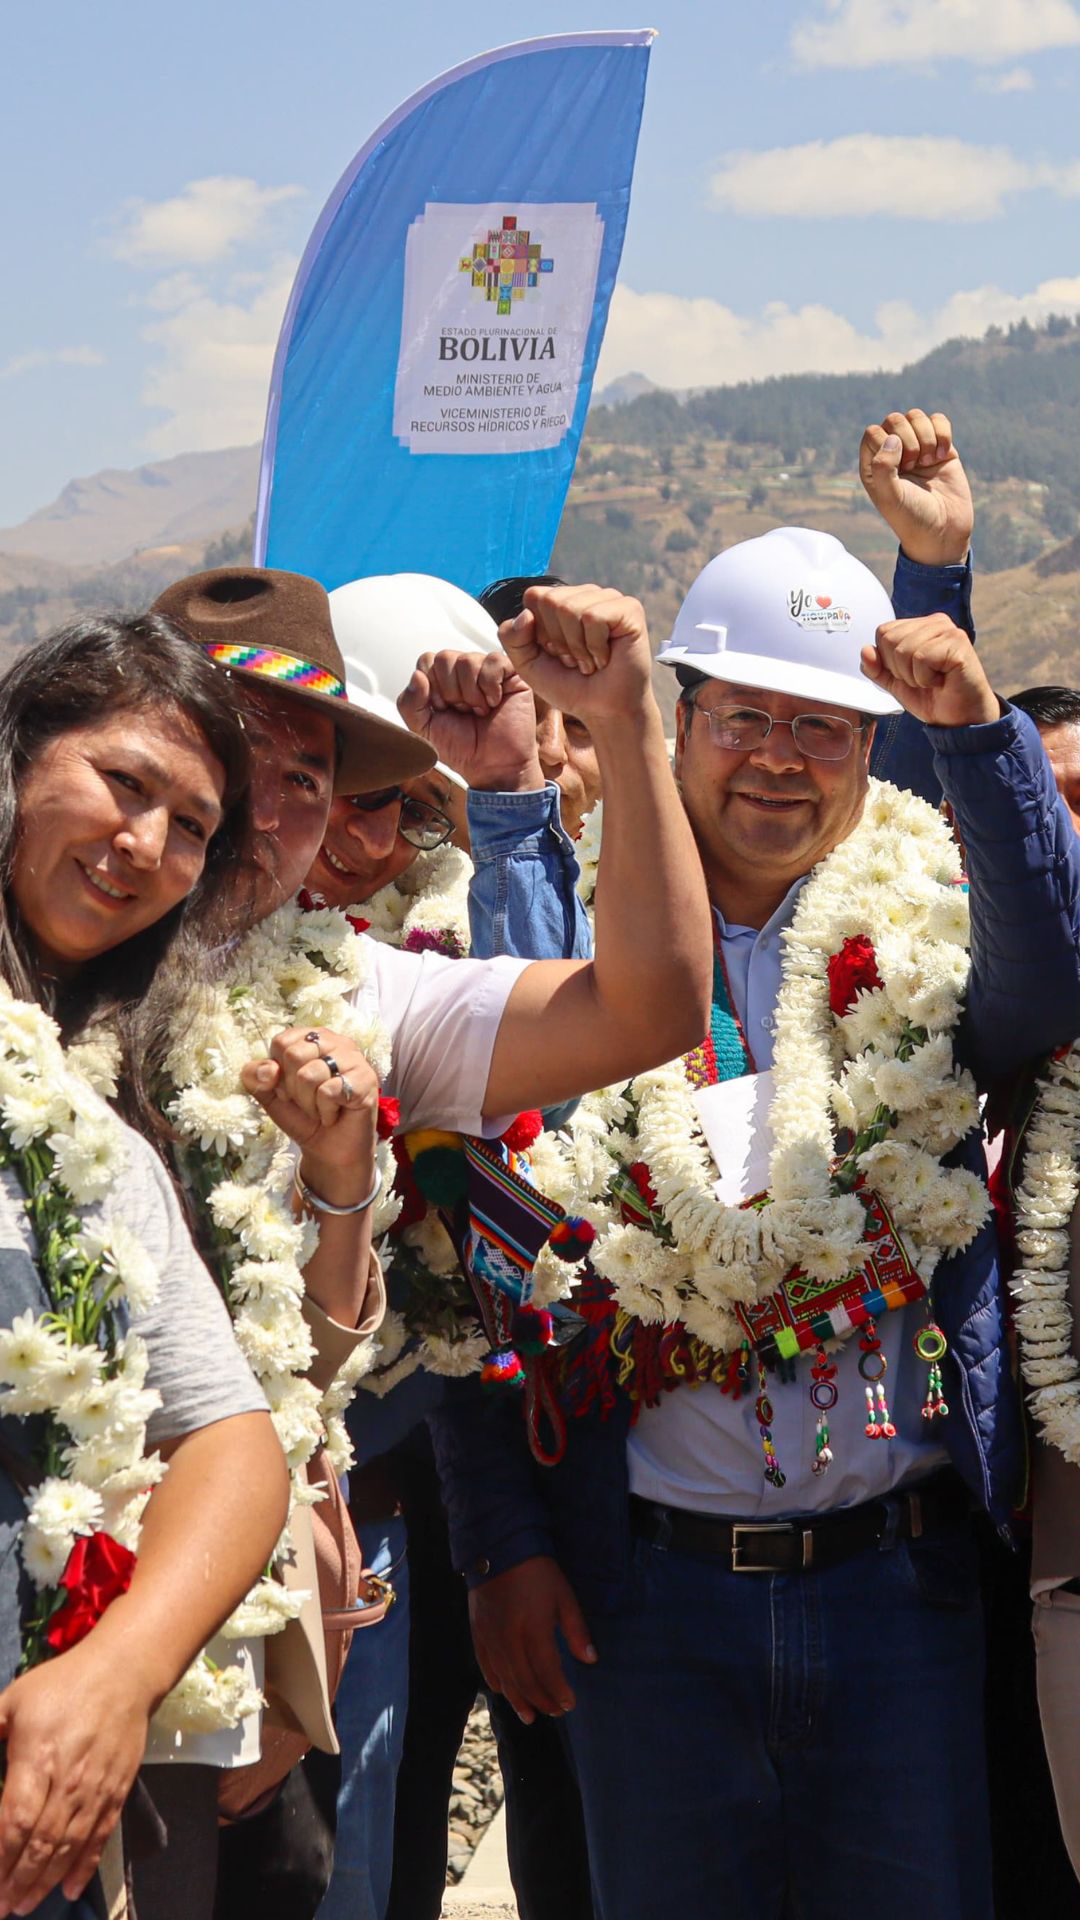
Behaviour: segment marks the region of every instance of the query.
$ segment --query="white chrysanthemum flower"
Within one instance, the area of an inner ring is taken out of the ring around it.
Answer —
[[[56,1587],[66,1567],[74,1541],[74,1535],[64,1538],[48,1536],[27,1525],[22,1531],[20,1547],[23,1564],[30,1578],[40,1590]]]
[[[47,1370],[43,1384],[52,1404],[57,1408],[62,1419],[69,1401],[80,1402],[85,1395],[94,1389],[103,1376],[104,1354],[95,1347],[72,1344],[65,1347]]]
[[[62,1126],[67,1118],[67,1104],[62,1096],[58,1097],[53,1086],[42,1081],[22,1080],[18,1090],[6,1092],[0,1100],[0,1108],[4,1129],[15,1151],[21,1152],[34,1142],[47,1136],[52,1129]]]
[[[298,1618],[305,1603],[312,1596],[307,1591],[288,1589],[275,1579],[265,1576],[249,1592],[220,1630],[225,1639],[265,1638],[279,1633],[293,1620]]]
[[[184,1087],[170,1107],[170,1114],[181,1134],[197,1143],[201,1152],[226,1156],[230,1150],[240,1149],[259,1132],[263,1117],[257,1103],[244,1093],[211,1094],[199,1086]]]
[[[155,1390],[134,1388],[119,1378],[111,1381],[100,1380],[79,1397],[65,1404],[63,1411],[64,1424],[75,1440],[83,1441],[104,1436],[141,1435],[150,1414],[162,1405],[160,1394]]]
[[[87,1206],[103,1199],[110,1190],[124,1158],[118,1124],[106,1107],[76,1112],[70,1124],[49,1136],[47,1143],[54,1154],[56,1178],[65,1186],[78,1206]]]
[[[389,1367],[374,1370],[367,1374],[360,1383],[361,1389],[382,1399],[420,1367],[422,1358],[419,1346],[414,1344]]]
[[[75,1481],[49,1476],[32,1492],[27,1502],[27,1526],[49,1539],[68,1542],[68,1551],[75,1536],[92,1533],[101,1525],[102,1501],[98,1490]]]
[[[318,1389],[308,1380],[285,1373],[268,1373],[260,1377],[260,1384],[270,1406],[273,1423],[290,1468],[294,1472],[306,1464],[322,1442],[324,1427]]]
[[[302,1234],[298,1225],[275,1197],[259,1193],[237,1228],[241,1242],[258,1259],[272,1261],[296,1259],[302,1243]]]
[[[0,1381],[19,1389],[38,1389],[51,1368],[63,1358],[66,1343],[60,1333],[43,1325],[31,1310],[16,1316],[10,1328],[0,1330]]]
[[[256,1374],[294,1372],[305,1373],[312,1363],[314,1352],[310,1331],[297,1307],[285,1297],[271,1296],[248,1300],[234,1318],[234,1331],[237,1342]]]
[[[138,1315],[148,1312],[159,1294],[159,1276],[156,1266],[137,1237],[118,1216],[109,1209],[99,1225],[85,1224],[75,1243],[88,1259],[103,1262],[107,1279],[115,1279],[132,1313]]]
[[[416,1253],[421,1262],[434,1275],[445,1278],[458,1269],[458,1257],[452,1241],[435,1210],[430,1210],[425,1216],[405,1229],[402,1238],[405,1244]]]
[[[550,1246],[546,1244],[541,1249],[534,1263],[530,1279],[529,1305],[539,1308],[548,1307],[569,1297],[584,1272],[584,1262],[568,1262],[558,1257]],[[542,1182],[538,1181],[538,1185],[546,1192]]]
[[[258,1711],[263,1704],[262,1696],[250,1683],[242,1670],[236,1666],[213,1671],[203,1654],[198,1659],[166,1697],[154,1714],[154,1723],[166,1731],[190,1734],[233,1728],[248,1714]]]
[[[478,1370],[489,1348],[489,1343],[481,1330],[473,1328],[457,1339],[431,1332],[425,1336],[422,1346],[422,1363],[427,1371],[445,1377],[465,1377]]]

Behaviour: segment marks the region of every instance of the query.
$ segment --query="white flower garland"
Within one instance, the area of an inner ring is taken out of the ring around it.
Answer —
[[[856,1172],[882,1196],[921,1276],[928,1284],[943,1252],[967,1246],[989,1214],[988,1195],[974,1173],[942,1167],[939,1160],[980,1122],[975,1082],[954,1063],[951,1036],[959,1020],[968,970],[968,913],[957,849],[941,816],[916,797],[872,780],[861,823],[808,878],[784,939],[782,987],[776,1008],[769,1205],[751,1210],[715,1198],[715,1168],[702,1134],[685,1065],[677,1061],[582,1103],[566,1138],[537,1142],[530,1157],[537,1185],[598,1228],[590,1260],[627,1312],[650,1323],[683,1322],[689,1334],[721,1353],[738,1345],[742,1336],[732,1308],[765,1299],[795,1266],[824,1283],[856,1270],[866,1253],[864,1207],[849,1187]],[[831,1012],[828,959],[859,934],[871,939],[881,986],[861,991],[843,1019]],[[643,1162],[656,1198],[652,1229],[625,1223],[612,1180]],[[836,1123],[856,1136],[844,1183],[834,1179]]]
[[[1010,1283],[1019,1340],[1021,1371],[1029,1389],[1028,1399],[1042,1437],[1074,1464],[1080,1464],[1080,1365],[1073,1344],[1073,1319],[1070,1302],[1070,1224],[1080,1196],[1080,1041],[1049,1062],[1037,1079],[1034,1105],[1023,1135],[1023,1177],[1014,1194],[1018,1263]]]
[[[343,1418],[361,1374],[374,1363],[375,1340],[362,1342],[322,1394],[306,1376],[315,1357],[312,1339],[301,1310],[305,1289],[303,1270],[318,1245],[317,1223],[295,1218],[292,1199],[295,1150],[254,1099],[239,1089],[240,1069],[286,1027],[324,1026],[355,1041],[381,1079],[390,1066],[390,1039],[383,1024],[357,1010],[356,1001],[367,977],[364,944],[341,912],[323,908],[306,911],[292,901],[250,932],[239,945],[222,980],[193,989],[180,1011],[165,1068],[174,1090],[166,1109],[179,1134],[185,1177],[209,1216],[236,1337],[265,1394],[291,1471],[293,1503],[310,1504],[315,1497],[306,1477],[306,1464],[323,1443],[336,1473],[346,1472],[354,1458]],[[278,1632],[298,1613],[305,1599],[266,1575],[249,1594],[224,1630],[227,1635],[257,1637]],[[379,1142],[377,1160],[384,1183],[373,1221],[376,1233],[384,1232],[398,1210],[392,1192],[393,1160],[387,1143]]]
[[[422,852],[397,879],[349,912],[368,923],[367,929],[373,939],[407,951],[423,951],[428,947],[457,958],[469,955],[471,940],[468,912],[468,892],[473,869],[469,856],[449,843],[428,853]]]
[[[402,1315],[388,1312],[377,1336],[378,1362],[359,1382],[364,1390],[382,1398],[418,1368],[455,1378],[478,1369],[489,1347],[470,1316],[458,1312],[465,1299],[453,1299],[455,1276],[463,1289],[457,1253],[435,1209],[429,1207],[424,1217],[404,1228],[400,1238],[427,1292],[439,1302],[431,1323],[409,1325]],[[370,936],[401,951],[436,951],[452,957],[467,957],[472,946],[467,904],[473,864],[465,853],[449,844],[428,853],[420,853],[401,876],[366,901],[348,910],[360,921],[367,921]],[[393,1258],[393,1247],[389,1242],[383,1251]]]
[[[146,1502],[167,1471],[158,1453],[146,1454],[146,1424],[162,1397],[145,1385],[149,1360],[143,1339],[125,1326],[127,1312],[146,1313],[160,1291],[157,1269],[137,1238],[109,1206],[110,1194],[130,1175],[123,1128],[99,1095],[114,1091],[118,1052],[110,1035],[63,1050],[56,1025],[40,1007],[16,1000],[0,983],[0,1130],[4,1163],[17,1169],[38,1241],[39,1265],[51,1305],[46,1314],[21,1313],[0,1334],[0,1414],[43,1419],[45,1473],[27,1497],[27,1517],[19,1538],[23,1565],[44,1601],[28,1632],[27,1657],[43,1658],[58,1585],[78,1539],[102,1533],[137,1554]],[[260,1702],[237,1667],[218,1668],[200,1655],[158,1711],[167,1718],[185,1692],[197,1687],[214,1726],[231,1726]],[[83,1217],[90,1207],[102,1209],[97,1220]]]

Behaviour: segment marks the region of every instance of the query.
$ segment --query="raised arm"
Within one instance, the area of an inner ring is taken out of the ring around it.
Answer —
[[[912,408],[908,413],[893,412],[864,431],[859,451],[859,475],[868,497],[900,542],[891,594],[897,620],[943,613],[973,640],[970,549],[974,512],[969,483],[953,442],[951,421],[944,415]],[[942,795],[931,742],[919,721],[906,713],[878,722],[870,761],[872,773],[939,805]]]
[[[535,707],[532,692],[505,655],[447,651],[422,656],[398,707],[407,723],[430,740],[442,761],[468,782],[468,819],[474,872],[468,893],[472,952],[479,959],[501,954],[531,959],[586,959],[593,951],[588,917],[576,893],[578,870],[571,843],[561,826],[558,787],[545,780],[538,753]]]
[[[898,622],[879,630],[877,648],[864,654],[864,671],[889,689],[924,728],[939,780],[953,808],[970,880],[972,969],[963,1029],[964,1054],[984,1089],[1074,1037],[1080,1029],[1080,846],[1033,723],[994,694],[970,640],[940,614],[928,619]]]
[[[512,990],[496,1039],[484,1102],[486,1115],[553,1105],[671,1058],[695,1044],[707,1023],[712,951],[708,902],[697,852],[670,771],[660,715],[651,690],[651,657],[644,614],[640,604],[610,590],[591,587],[528,589],[525,612],[500,635],[515,671],[551,706],[578,714],[590,728],[598,755],[605,797],[604,847],[597,889],[595,959],[591,962],[540,962],[526,969]]]

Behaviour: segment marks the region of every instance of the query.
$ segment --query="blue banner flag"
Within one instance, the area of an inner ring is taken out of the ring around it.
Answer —
[[[411,571],[437,574],[474,593],[494,577],[546,571],[576,458],[623,243],[653,31],[561,35],[495,49],[439,77],[397,110],[362,148],[332,193],[306,248],[289,301],[274,362],[262,456],[255,540],[255,562],[311,574],[329,589],[366,574]]]

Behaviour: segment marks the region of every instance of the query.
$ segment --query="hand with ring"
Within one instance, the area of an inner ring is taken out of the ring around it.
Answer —
[[[373,1184],[379,1089],[378,1079],[365,1056],[351,1040],[326,1028],[303,1030],[296,1028],[283,1031],[272,1040],[267,1060],[248,1062],[240,1075],[245,1090],[258,1100],[275,1124],[303,1150],[299,1169],[304,1183],[332,1205],[347,1207],[364,1198]]]

